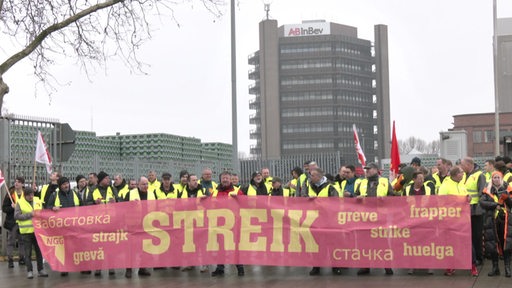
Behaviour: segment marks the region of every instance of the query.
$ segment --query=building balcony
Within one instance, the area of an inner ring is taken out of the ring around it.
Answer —
[[[260,90],[260,88],[259,81],[256,81],[258,82],[249,85],[249,94],[256,95],[254,94],[259,94]]]
[[[260,78],[259,69],[255,68],[251,69],[250,69],[248,73],[250,81],[251,80],[259,80]]]
[[[253,99],[249,100],[249,109],[254,110],[256,110],[260,108],[260,96],[258,95]]]
[[[250,139],[257,140],[255,139],[260,139],[261,137],[261,131],[258,129],[252,129],[254,130],[250,130]]]
[[[258,65],[259,63],[259,51],[253,53],[248,56],[248,64],[253,65]]]
[[[261,147],[260,147],[256,145],[251,145],[250,148],[250,153],[253,155],[261,155]]]
[[[261,120],[261,117],[259,113],[255,113],[255,114],[250,115],[249,120],[250,124],[254,124],[255,125],[260,124]]]

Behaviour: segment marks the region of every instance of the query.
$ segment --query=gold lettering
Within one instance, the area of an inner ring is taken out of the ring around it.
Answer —
[[[284,252],[283,233],[283,225],[284,209],[272,209],[271,212],[271,217],[273,220],[273,235],[272,242],[270,246],[270,251],[273,252]]]
[[[319,212],[318,210],[308,210],[306,213],[306,217],[302,223],[302,225],[300,222],[303,212],[302,210],[290,210],[288,214],[290,219],[290,242],[288,246],[288,252],[303,252],[300,240],[302,236],[305,244],[305,248],[304,252],[315,253],[319,252],[319,247],[314,238],[311,232],[310,228],[313,222],[318,218]]]
[[[191,253],[196,252],[196,246],[194,242],[194,220],[198,228],[199,227],[204,227],[204,210],[195,210],[191,211],[177,211],[173,212],[173,222],[174,228],[181,228],[181,222],[184,222],[184,243],[182,249],[182,253]]]
[[[251,225],[251,219],[256,218],[260,222],[267,222],[267,209],[240,209],[241,223],[240,237],[239,250],[246,251],[266,251],[267,238],[263,236],[257,237],[255,241],[251,243],[251,234],[260,234],[262,229],[261,230],[261,225]]]
[[[226,251],[235,249],[234,235],[232,230],[234,226],[235,220],[234,215],[232,211],[228,209],[214,209],[210,210],[207,210],[208,226],[208,236],[207,251],[219,251],[218,235],[223,235],[224,245],[224,250]],[[218,221],[219,218],[224,218],[225,222],[223,226],[219,226]]]
[[[156,220],[163,226],[169,226],[169,217],[166,213],[162,212],[149,212],[143,219],[143,228],[145,232],[159,239],[159,244],[157,245],[153,244],[153,239],[144,239],[142,244],[144,252],[155,255],[163,253],[168,250],[171,242],[170,239],[170,235],[166,231],[153,226],[153,222]]]

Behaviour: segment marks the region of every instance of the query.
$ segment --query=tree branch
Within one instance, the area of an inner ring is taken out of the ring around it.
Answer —
[[[62,29],[84,17],[102,9],[110,7],[126,0],[110,0],[102,3],[99,3],[77,13],[58,23],[52,25],[42,31],[35,38],[28,46],[17,53],[13,55],[5,61],[0,66],[0,75],[3,75],[7,71],[14,65],[32,53],[44,40],[47,37],[53,33]],[[0,5],[4,0],[0,0]]]

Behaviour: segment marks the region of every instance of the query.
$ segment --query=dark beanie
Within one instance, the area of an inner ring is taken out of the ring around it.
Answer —
[[[99,184],[102,180],[108,176],[109,176],[106,172],[102,171],[100,171],[97,176],[98,178],[98,182]]]
[[[84,175],[78,174],[80,175],[77,175],[75,179],[77,184],[78,184],[78,182],[82,179],[86,179]]]
[[[66,177],[60,177],[58,180],[58,185],[59,187],[63,184],[67,182],[69,183],[69,179]]]

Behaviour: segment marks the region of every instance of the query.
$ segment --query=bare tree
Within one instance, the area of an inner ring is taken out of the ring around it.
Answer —
[[[175,21],[173,8],[177,5],[199,3],[205,7],[216,17],[220,17],[222,13],[219,8],[225,1],[223,0],[87,0],[0,0],[0,21],[3,35],[0,35],[1,51],[5,52],[9,44],[14,46],[12,55],[0,64],[0,112],[2,109],[4,96],[9,92],[9,87],[4,81],[6,72],[20,61],[28,57],[33,64],[34,74],[49,92],[55,91],[54,84],[59,82],[53,78],[48,68],[53,64],[56,57],[62,55],[76,59],[78,65],[87,73],[91,67],[95,65],[104,66],[110,57],[119,57],[130,70],[144,73],[143,64],[137,57],[137,49],[147,40],[151,38],[151,28],[150,21],[154,16],[167,14]]]

